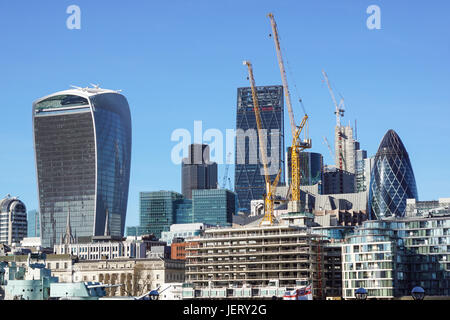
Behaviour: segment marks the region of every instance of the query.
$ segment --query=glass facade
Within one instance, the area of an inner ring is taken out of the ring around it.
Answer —
[[[27,216],[27,225],[28,223],[27,237],[40,237],[40,229],[39,212],[35,210],[29,210]]]
[[[94,90],[82,89],[79,90],[70,90],[41,99],[33,104],[33,125],[38,183],[39,202],[41,217],[41,227],[42,243],[44,247],[51,247],[59,241],[61,235],[65,233],[67,219],[70,211],[70,223],[74,237],[90,237],[104,234],[106,218],[108,213],[110,235],[124,236],[130,169],[131,147],[131,120],[129,108],[126,98],[115,92],[99,89]]]
[[[450,296],[450,216],[437,218],[403,219],[391,225],[403,240],[409,259],[409,279],[411,287],[420,286],[425,290],[427,296]]]
[[[200,222],[206,224],[225,227],[226,226],[231,226],[232,222],[232,217],[235,213],[235,194],[229,190],[223,189],[212,189],[210,190],[193,190],[193,198],[192,202],[193,214],[193,222]]]
[[[418,199],[417,189],[414,175],[408,154],[401,140],[395,131],[389,130],[384,137],[380,145],[374,160],[374,166],[372,170],[369,194],[369,211],[370,219],[378,219],[392,216],[401,217],[405,215],[406,207],[406,200],[414,198]]]
[[[317,184],[323,180],[322,175],[323,161],[323,157],[320,153],[306,152],[301,152],[300,157],[301,185],[309,186]],[[286,181],[288,182],[288,186],[291,182],[291,147],[288,146],[286,156],[286,170],[287,174]],[[321,193],[321,184],[319,184],[319,193]]]
[[[163,231],[169,231],[171,225],[176,223],[176,213],[177,205],[183,203],[183,196],[177,192],[167,191],[159,191],[157,192],[140,192],[140,229],[143,234],[153,234],[158,238],[160,238]]]
[[[217,226],[231,226],[232,222],[232,217],[235,212],[235,194],[229,190],[221,189],[206,189],[202,190],[192,190],[192,199],[185,199],[181,194],[171,191],[145,192],[140,192],[140,223],[139,230],[140,234],[153,234],[160,239],[162,232],[169,231],[171,225],[179,224],[202,223]]]
[[[445,217],[417,218],[391,218],[387,220],[367,221],[360,227],[355,230],[355,236],[347,237],[342,253],[344,277],[343,275],[344,298],[354,298],[354,290],[362,286],[369,290],[369,296],[386,298],[390,297],[409,296],[412,288],[420,285],[425,291],[427,296],[450,296],[450,215]],[[392,288],[388,286],[384,288],[370,287],[374,285],[390,284],[386,282],[379,282],[375,280],[390,280]],[[363,273],[368,268],[376,273]],[[384,261],[378,261],[381,257]]]
[[[398,238],[390,228],[389,225],[380,221],[369,223],[365,222],[363,226],[355,230],[355,234],[347,238],[342,250],[343,278],[343,297],[346,299],[355,299],[355,290],[363,286],[368,292],[368,298],[378,298],[390,299],[394,297],[408,295],[409,291],[407,279],[407,260],[404,249],[402,239]]]
[[[178,203],[176,206],[176,223],[179,224],[185,224],[194,223],[193,208],[192,200],[188,199],[184,199],[183,203]]]
[[[238,88],[237,97],[236,132],[235,177],[235,191],[238,197],[239,209],[246,212],[250,212],[250,204],[251,200],[262,199],[265,192],[265,183],[263,167],[260,161],[259,143],[257,133],[257,127],[255,114],[253,108],[252,92],[250,87]],[[275,179],[279,169],[282,169],[279,186],[284,184],[284,113],[283,86],[261,86],[257,88],[257,94],[262,124],[262,129],[266,131],[266,146],[271,182]]]

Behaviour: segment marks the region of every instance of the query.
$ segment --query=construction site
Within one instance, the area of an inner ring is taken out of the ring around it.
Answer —
[[[259,101],[259,93],[256,86],[252,63],[248,61],[242,62],[247,68],[251,89],[254,114],[258,131],[258,142],[260,158],[264,171],[265,191],[260,218],[249,224],[227,228],[208,228],[203,236],[187,240],[186,253],[186,283],[183,289],[183,299],[268,298],[281,298],[288,292],[299,289],[304,293],[309,291],[314,300],[341,296],[341,247],[331,242],[328,237],[314,230],[321,226],[315,222],[314,214],[305,198],[305,192],[300,188],[302,179],[301,168],[302,151],[312,148],[312,142],[308,135],[308,118],[300,98],[304,114],[299,125],[295,120],[279,38],[277,25],[273,14],[269,14],[271,27],[283,86],[284,98],[289,116],[292,139],[289,149],[289,175],[286,186],[276,189],[280,180],[281,168],[272,182],[268,167],[266,144],[263,138]],[[355,165],[347,163],[353,142],[345,138],[353,134],[340,125],[340,117],[344,114],[343,101],[337,103],[325,72],[323,73],[336,109],[336,169],[340,172],[355,172]],[[284,203],[286,209],[274,215],[274,207]],[[344,191],[342,176],[338,186]],[[354,156],[350,161],[354,164]]]

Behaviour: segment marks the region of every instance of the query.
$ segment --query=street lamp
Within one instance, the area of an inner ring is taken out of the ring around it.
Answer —
[[[411,294],[414,300],[423,300],[425,295],[425,292],[423,288],[419,286],[417,286],[412,289]]]
[[[361,287],[359,288],[355,291],[355,296],[357,300],[366,300],[368,295],[367,290],[364,288]]]

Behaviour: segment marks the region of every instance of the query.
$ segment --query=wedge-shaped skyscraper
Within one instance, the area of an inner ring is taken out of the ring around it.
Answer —
[[[110,236],[123,236],[124,232],[130,173],[131,141],[131,120],[128,102],[124,96],[115,91],[96,88],[65,90],[39,99],[33,103],[33,127],[41,224],[41,237],[43,246],[50,247],[59,242],[65,233],[69,222],[73,235],[78,239],[104,235],[106,221],[108,221]]]
[[[408,154],[400,138],[394,130],[389,130],[385,135],[380,145],[374,160],[374,166],[371,174],[371,178],[369,196],[369,210],[371,219],[379,219],[392,216],[401,217],[405,216],[406,206],[406,199],[418,198],[417,188],[413,171]]]

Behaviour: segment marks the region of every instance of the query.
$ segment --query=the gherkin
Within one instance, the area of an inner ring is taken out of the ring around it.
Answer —
[[[369,211],[371,219],[380,219],[393,216],[402,217],[405,215],[406,207],[406,200],[413,198],[418,199],[417,188],[413,171],[408,154],[400,138],[394,130],[389,130],[382,140],[376,155],[373,170],[372,168],[369,196]]]

